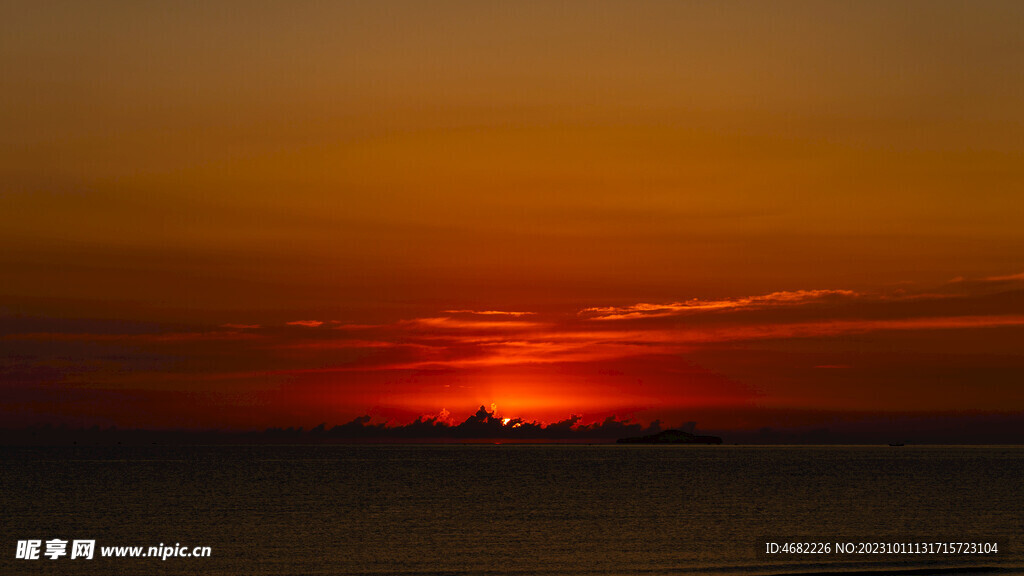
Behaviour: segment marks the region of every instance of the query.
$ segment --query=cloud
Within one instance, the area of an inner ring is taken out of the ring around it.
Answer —
[[[318,327],[324,324],[324,321],[310,320],[298,320],[294,321],[286,322],[286,325],[292,326],[313,327]]]
[[[962,277],[953,278],[950,282],[951,284],[968,283],[976,282],[981,283],[1005,283],[1024,282],[1024,272],[1015,274],[994,276],[985,277],[978,279],[969,279]]]
[[[425,349],[437,349],[438,347],[425,344],[406,342],[397,342],[386,340],[342,339],[327,339],[325,340],[307,340],[291,341],[275,345],[274,348],[285,350],[327,350],[358,349],[412,348]]]
[[[955,277],[937,289],[943,293],[958,295],[977,295],[998,293],[1019,290],[1024,286],[1024,272],[1004,275],[995,275],[978,278]]]
[[[1024,314],[987,314],[890,318],[837,318],[827,307],[816,312],[817,318],[805,321],[786,321],[782,318],[756,321],[746,318],[739,322],[633,327],[627,330],[612,328],[620,324],[594,324],[585,319],[561,324],[510,321],[496,323],[517,325],[514,334],[492,331],[492,322],[455,323],[459,328],[452,332],[423,329],[431,322],[404,323],[394,332],[377,334],[375,339],[309,341],[285,343],[277,347],[309,350],[362,349],[394,350],[393,353],[359,357],[333,366],[276,371],[282,373],[463,369],[491,368],[504,366],[610,362],[630,358],[678,355],[716,344],[795,339],[832,338],[877,332],[926,331],[1011,327],[1024,325]],[[791,293],[782,301],[798,299]],[[442,321],[437,324],[448,328],[448,322]],[[483,323],[477,332],[470,328]]]
[[[446,310],[453,315],[419,317],[387,324],[358,326],[364,336],[335,338],[339,331],[317,332],[315,338],[297,341],[283,333],[271,347],[278,350],[307,350],[311,353],[350,350],[315,367],[304,365],[275,368],[274,374],[298,374],[326,372],[489,369],[510,366],[611,362],[624,359],[685,354],[707,346],[733,342],[842,337],[846,335],[879,332],[995,328],[1021,325],[1024,313],[997,301],[974,301],[970,296],[908,294],[904,292],[867,294],[845,289],[809,290],[779,291],[741,298],[586,308],[579,315],[521,320],[518,312],[462,309]],[[619,322],[596,322],[592,320],[624,320]]]
[[[1024,273],[1019,273],[1017,274],[1008,275],[1000,276],[993,276],[984,278],[983,281],[988,282],[1024,282]]]
[[[671,316],[701,312],[759,308],[777,306],[794,306],[825,301],[854,298],[860,296],[854,290],[805,290],[773,292],[768,294],[741,298],[714,300],[693,299],[683,302],[674,302],[662,304],[640,303],[628,306],[593,307],[580,310],[579,316],[594,320],[615,320]]]
[[[405,321],[401,323],[408,326],[432,329],[475,330],[517,330],[541,327],[545,324],[536,322],[512,320],[504,321],[494,320],[494,321],[458,319],[450,317],[425,317]]]
[[[885,331],[946,330],[1024,326],[1024,315],[984,315],[980,316],[936,317],[895,319],[839,320],[824,319],[810,322],[749,324],[712,327],[617,331],[549,331],[532,335],[524,335],[526,339],[463,344],[453,342],[447,349],[462,351],[457,357],[438,357],[380,367],[386,369],[464,368],[527,364],[540,364],[607,361],[640,356],[678,354],[703,345],[733,342],[803,338],[826,338]]]
[[[534,312],[518,311],[509,311],[487,310],[480,311],[468,309],[457,309],[455,310],[444,310],[443,313],[448,314],[464,314],[473,315],[496,316],[510,316],[517,317],[527,315],[534,315]]]
[[[999,315],[995,316],[974,316],[911,318],[884,320],[877,319],[867,320],[830,320],[785,324],[768,324],[721,328],[701,332],[692,342],[716,342],[837,336],[882,331],[941,330],[988,328],[1015,326],[1024,326],[1024,315]]]
[[[324,432],[324,436],[342,439],[451,439],[474,440],[494,439],[515,440],[611,440],[628,436],[653,434],[661,431],[661,423],[658,419],[645,426],[627,419],[621,420],[611,415],[603,421],[585,425],[581,423],[582,418],[577,415],[549,424],[515,418],[503,418],[498,416],[493,406],[491,410],[481,405],[478,410],[460,423],[455,424],[446,410],[435,416],[423,416],[408,424],[393,426],[388,426],[384,423],[371,424],[371,416],[360,416],[347,423],[328,429]],[[267,435],[298,435],[302,433],[300,429],[269,429]]]

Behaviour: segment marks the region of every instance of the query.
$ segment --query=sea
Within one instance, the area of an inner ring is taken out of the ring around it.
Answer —
[[[88,446],[0,448],[0,574],[123,575],[175,574],[230,575],[497,575],[536,576],[864,574],[1024,574],[1024,446],[723,446],[449,444],[445,445]],[[129,558],[132,548],[150,555]],[[92,559],[84,556],[93,540]]]

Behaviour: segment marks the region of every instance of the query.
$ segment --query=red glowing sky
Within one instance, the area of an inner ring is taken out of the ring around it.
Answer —
[[[339,423],[364,413],[399,422],[444,411],[460,420],[481,405],[496,405],[500,414],[551,422],[578,413],[591,422],[609,415],[675,421],[699,418],[703,424],[720,428],[813,423],[815,414],[908,412],[1009,411],[1024,409],[1024,394],[1015,383],[1024,362],[1018,342],[1024,326],[1023,276],[951,282],[931,289],[865,293],[848,290],[785,291],[746,297],[581,308],[557,312],[445,309],[433,315],[360,325],[325,316],[265,324],[251,321],[213,325],[170,325],[90,319],[58,320],[35,317],[13,318],[2,340],[8,353],[5,411],[11,421],[48,421],[167,427],[254,427],[320,421]]]
[[[839,4],[685,3],[651,1],[588,4],[376,3],[41,4],[9,2],[0,12],[4,88],[0,100],[0,419],[7,423],[240,428],[338,423],[362,414],[398,422],[446,410],[457,420],[491,403],[507,416],[552,421],[574,414],[686,421],[712,428],[818,423],[868,414],[1024,411],[1024,226],[1024,107],[1020,107],[1024,12],[1020,3]]]

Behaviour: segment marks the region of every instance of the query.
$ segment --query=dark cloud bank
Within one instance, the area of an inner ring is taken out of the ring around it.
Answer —
[[[547,425],[515,418],[503,419],[481,406],[477,412],[458,424],[445,421],[438,416],[420,418],[408,424],[391,426],[386,423],[371,423],[371,416],[360,416],[347,423],[331,427],[323,423],[308,430],[303,427],[269,428],[260,432],[205,431],[167,431],[108,428],[75,429],[49,426],[0,431],[0,441],[13,444],[57,443],[107,443],[112,442],[135,443],[165,442],[172,443],[231,443],[284,443],[474,441],[494,440],[532,442],[612,442],[619,438],[657,433],[663,430],[660,419],[646,425],[610,417],[601,422],[581,425],[579,416],[574,415],[564,420]],[[686,423],[682,428],[692,432],[696,424]]]
[[[458,425],[442,421],[439,417],[421,418],[409,424],[397,426],[388,426],[383,423],[371,425],[369,416],[363,416],[345,424],[328,429],[322,425],[310,431],[308,435],[354,439],[366,438],[403,439],[455,439],[472,440],[476,439],[539,440],[614,440],[622,437],[656,433],[662,430],[660,420],[655,420],[645,427],[638,423],[609,417],[602,422],[585,425],[580,424],[580,417],[575,415],[567,419],[546,425],[517,418],[503,419],[481,406],[477,412]],[[281,435],[296,434],[295,430],[269,429],[267,435]]]
[[[610,443],[621,438],[655,434],[666,429],[658,419],[645,426],[636,422],[609,417],[601,422],[581,425],[579,415],[548,425],[517,419],[503,419],[481,407],[476,413],[457,424],[434,417],[423,417],[404,425],[371,422],[371,416],[360,416],[346,423],[329,428],[325,423],[308,429],[303,427],[271,428],[261,431],[120,429],[115,427],[74,428],[63,426],[39,426],[15,429],[0,429],[0,443],[10,445],[77,444],[266,444],[465,442],[493,441],[535,443]],[[762,428],[754,430],[698,430],[694,421],[672,427],[693,434],[708,434],[722,437],[726,444],[882,444],[893,441],[914,444],[1024,444],[1024,413],[999,414],[963,413],[962,414],[878,416],[821,427]]]

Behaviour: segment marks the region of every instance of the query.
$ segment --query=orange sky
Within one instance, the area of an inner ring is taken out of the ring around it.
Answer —
[[[446,409],[460,418],[491,402],[508,415],[553,420],[572,414],[691,420],[715,427],[751,427],[862,412],[1024,411],[1024,260],[1024,36],[1024,6],[1017,2],[465,2],[3,3],[0,19],[0,418],[10,422],[243,427],[340,422],[365,413],[398,421]]]

